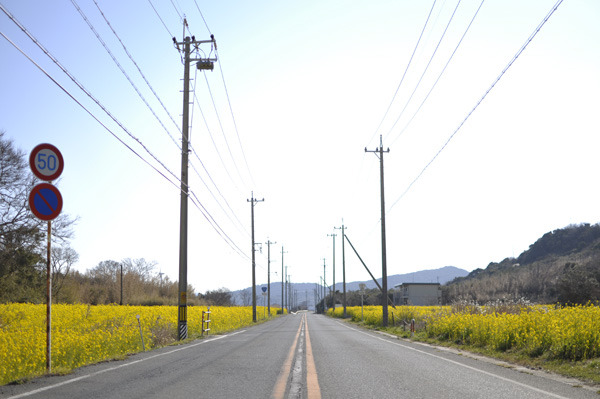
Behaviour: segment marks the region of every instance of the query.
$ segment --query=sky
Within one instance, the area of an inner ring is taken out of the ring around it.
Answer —
[[[198,293],[222,287],[234,290],[251,286],[251,197],[265,201],[254,204],[257,284],[267,283],[269,240],[271,281],[281,281],[282,252],[292,282],[318,282],[326,263],[327,283],[331,284],[335,234],[336,283],[342,279],[341,226],[375,276],[381,278],[380,160],[373,152],[383,140],[384,168],[388,276],[451,265],[471,271],[519,254],[545,233],[572,224],[599,222],[600,187],[595,179],[600,166],[600,96],[600,3],[595,0],[564,0],[533,37],[557,0],[319,1],[272,1],[134,0],[123,2],[100,0],[0,0],[1,5],[99,102],[92,101],[4,12],[0,12],[0,31],[65,89],[59,86],[0,35],[0,128],[26,155],[39,143],[51,143],[61,150],[66,166],[57,184],[64,200],[63,213],[78,218],[71,246],[80,256],[75,268],[83,273],[102,261],[144,258],[172,280],[178,280],[183,62],[172,38],[183,41],[183,16],[189,23],[184,35],[207,41],[213,34],[218,48],[202,43],[200,57],[217,57],[213,71],[192,70],[190,184],[195,203],[189,202],[188,237],[188,281]],[[346,281],[368,280],[368,274],[346,244]],[[125,73],[121,71],[94,32],[100,37]],[[528,46],[510,63],[528,41]]]

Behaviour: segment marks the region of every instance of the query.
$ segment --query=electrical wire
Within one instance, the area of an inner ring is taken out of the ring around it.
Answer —
[[[442,42],[449,27],[462,0],[459,0],[446,26],[442,35],[437,44],[435,49],[430,58],[413,91],[399,115],[398,117],[388,132],[385,136],[388,137],[391,133],[400,119],[403,115],[406,109],[420,85],[420,84],[436,54],[439,47]]]
[[[90,92],[81,85],[45,47],[34,37],[27,30],[13,15],[0,4],[0,9],[31,39],[72,81],[106,113],[132,138],[138,142],[160,165],[172,174],[148,149],[117,120],[108,111],[108,110],[93,97]],[[5,35],[0,31],[1,35],[39,69],[53,82],[81,107],[122,144],[179,190],[184,191],[178,184],[170,179],[156,167],[143,157],[125,142],[103,123],[88,109],[46,71]],[[192,202],[202,214],[209,222],[213,228],[231,248],[243,257],[249,259],[217,223],[192,191]],[[182,183],[180,179],[175,176],[176,180],[180,183]]]
[[[213,106],[219,126],[227,147],[230,156],[233,163],[235,169],[242,184],[244,181],[242,177],[234,157],[222,124],[221,119],[219,115],[209,82],[205,72],[203,72],[209,93]]]
[[[67,75],[72,81],[114,121],[122,130],[126,132],[128,136],[138,143],[150,156],[177,180],[181,182],[181,180],[154,155],[142,142],[142,141],[135,136],[115,117],[110,112],[107,108],[103,105],[57,60],[21,23],[0,3],[0,8],[29,38],[31,40]]]
[[[167,31],[168,33],[170,38],[174,38],[175,37],[168,28],[164,21],[154,6],[151,0],[148,0],[152,8],[155,12],[157,16]]]
[[[435,6],[437,0],[434,0],[431,8],[427,17],[424,25],[413,51],[411,56],[400,81],[392,98],[379,124],[373,134],[369,140],[369,144],[377,134],[389,112],[393,104],[401,86],[405,78],[421,40],[424,33],[428,24],[430,18]]]
[[[389,213],[394,207],[408,192],[440,154],[447,146],[454,137],[473,113],[483,101],[517,59],[521,55],[537,34],[557,9],[564,0],[558,0],[542,21],[535,29],[525,42],[494,81],[475,105],[469,112],[463,120],[433,157],[425,166],[413,181],[408,186],[404,192],[398,197],[388,210]]]
[[[249,236],[250,235],[233,210],[227,200],[223,195],[216,184],[202,161],[199,156],[190,144],[190,146],[192,153],[200,163],[210,180],[213,185],[217,191],[236,220],[238,224],[243,230],[237,230]],[[205,181],[200,174],[191,160],[190,163],[191,167],[204,185],[215,201],[231,222],[235,225],[235,223],[221,204]],[[195,82],[192,92],[194,98],[197,102],[196,89],[196,84],[197,70],[195,70],[194,82]],[[192,104],[191,118],[190,125],[190,136],[192,130],[193,124],[194,110],[195,100]]]
[[[209,34],[213,34],[212,33],[208,25],[206,20],[203,15],[203,14],[200,9],[196,0],[194,0],[194,2],[199,13],[209,33]]]
[[[234,127],[238,141],[243,157],[247,171],[253,185],[254,185],[254,181],[247,159],[241,140],[238,129],[231,102],[222,68],[222,61],[219,61],[218,63],[221,76],[224,87],[225,92]],[[215,51],[219,60],[222,60],[219,54],[215,47]]]
[[[93,0],[96,6],[107,24],[111,30],[122,46],[125,52],[129,58],[135,66],[145,82],[154,95],[177,129],[181,132],[181,129],[156,92],[129,51],[113,27],[108,20],[106,16],[98,4],[97,0]],[[179,149],[182,149],[178,142],[174,140]],[[172,139],[173,138],[167,130]]]
[[[79,101],[66,89],[28,55],[3,33],[0,30],[0,34],[14,47],[32,63],[54,83],[84,110],[106,130],[123,145],[154,170],[171,184],[179,189],[177,183],[171,180],[163,173],[142,156],[124,141],[101,121],[87,108]],[[1,3],[0,8],[4,10]]]
[[[480,4],[470,22],[462,36],[448,60],[432,86],[427,94],[424,98],[419,106],[410,119],[399,133],[395,137],[390,144],[391,145],[401,136],[411,123],[419,112],[427,100],[434,89],[447,68],[454,56],[460,45],[465,37],[471,26],[478,14],[485,0],[482,0]]]
[[[92,31],[98,40],[109,55],[118,68],[122,73],[128,81],[140,98],[151,112],[167,134],[179,149],[181,149],[181,147],[169,131],[137,87],[133,82],[127,73],[118,61],[112,52],[108,47],[82,9],[79,6],[75,0],[71,0],[71,2]]]
[[[218,52],[215,43],[215,51],[216,55],[219,60],[218,64],[229,108],[235,131],[245,164],[248,174],[253,185],[255,184],[253,176],[251,172],[240,136],[232,106],[226,82],[223,71],[222,64],[222,59]],[[204,23],[206,28],[212,37],[212,32],[209,27],[205,18],[196,0],[194,0],[195,5]]]

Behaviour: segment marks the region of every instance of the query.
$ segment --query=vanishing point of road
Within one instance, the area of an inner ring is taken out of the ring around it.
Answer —
[[[598,398],[596,391],[570,380],[539,372],[532,372],[480,357],[462,355],[455,351],[407,341],[357,327],[346,322],[306,312],[300,312],[234,332],[134,355],[125,360],[106,362],[81,368],[69,375],[36,378],[24,384],[0,386],[0,398],[84,398],[88,399],[113,398],[131,399],[136,398],[344,398],[532,398]]]

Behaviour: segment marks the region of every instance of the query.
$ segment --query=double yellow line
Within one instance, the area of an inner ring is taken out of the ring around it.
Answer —
[[[287,357],[283,365],[272,394],[272,398],[277,399],[283,399],[286,391],[288,381],[292,370],[292,366],[298,343],[300,339],[302,330],[304,330],[305,344],[305,351],[298,352],[299,357],[304,352],[306,357],[306,385],[307,395],[309,399],[321,399],[321,394],[310,340],[310,336],[307,321],[306,313],[304,313],[299,327]]]

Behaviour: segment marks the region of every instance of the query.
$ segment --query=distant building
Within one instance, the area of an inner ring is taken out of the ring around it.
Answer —
[[[394,292],[394,305],[433,306],[441,304],[442,296],[441,286],[440,283],[405,283],[395,286],[396,290]]]

